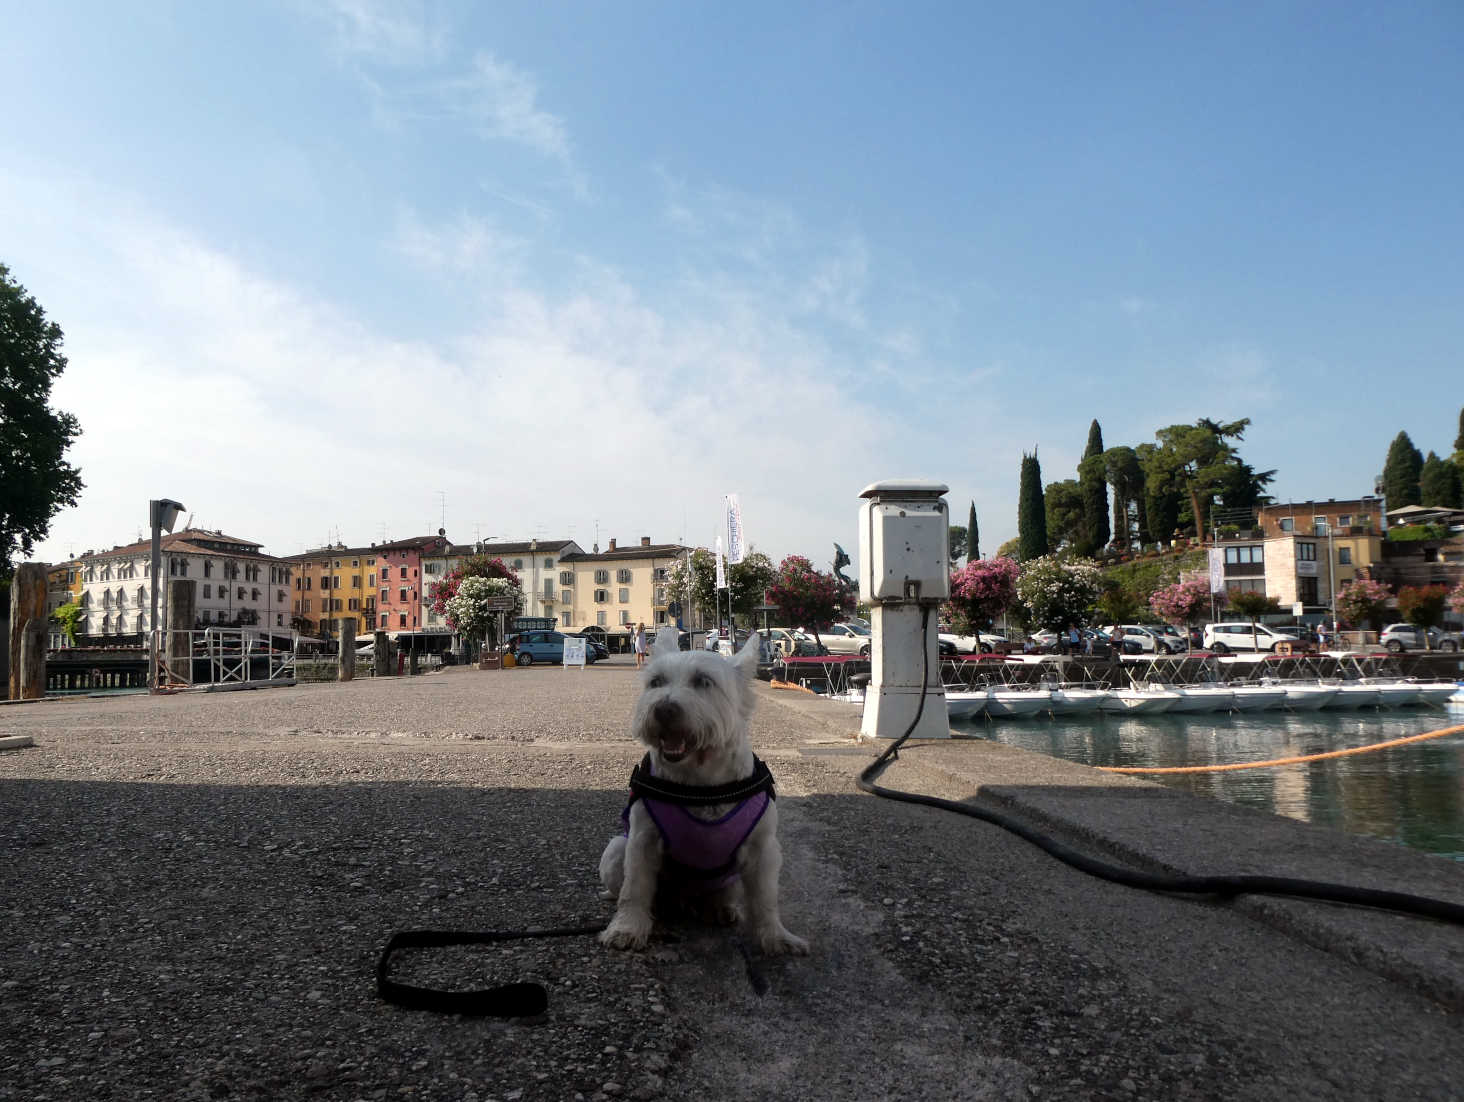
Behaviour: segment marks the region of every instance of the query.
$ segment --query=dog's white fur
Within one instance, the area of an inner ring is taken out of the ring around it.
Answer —
[[[733,782],[752,775],[754,758],[747,730],[756,699],[751,685],[758,662],[758,638],[753,634],[733,659],[700,650],[680,651],[678,630],[668,627],[658,631],[633,717],[633,734],[649,748],[656,777],[687,785],[712,786]],[[777,802],[773,800],[736,855],[738,878],[710,900],[703,914],[727,923],[742,919],[747,933],[765,954],[808,953],[808,943],[785,929],[779,915],[778,886],[782,857],[777,835]],[[665,842],[641,800],[631,805],[628,835],[613,836],[601,857],[599,871],[607,897],[618,901],[615,916],[600,936],[601,944],[620,949],[643,949],[647,944],[653,928],[652,906],[656,899]],[[730,812],[732,804],[687,809],[698,817],[715,820]]]

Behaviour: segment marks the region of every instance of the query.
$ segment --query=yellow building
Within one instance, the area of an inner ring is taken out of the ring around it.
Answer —
[[[1363,571],[1367,571],[1382,559],[1383,520],[1381,499],[1366,496],[1359,499],[1297,502],[1262,506],[1258,511],[1257,521],[1265,539],[1292,536],[1315,538],[1320,553],[1330,561],[1333,587],[1338,590]],[[1322,592],[1319,603],[1329,604],[1328,594]],[[1324,569],[1318,574],[1325,578],[1328,572]]]
[[[297,630],[304,634],[330,638],[339,638],[344,621],[354,621],[357,637],[368,635],[376,629],[377,556],[375,548],[348,548],[342,545],[312,550],[288,559],[296,566],[292,602],[292,619]]]
[[[604,552],[562,554],[559,560],[559,619],[561,627],[576,631],[599,626],[608,634],[624,633],[642,622],[649,631],[672,620],[667,609],[672,598],[667,582],[668,571],[688,550],[680,544],[652,544],[649,537],[642,537],[638,545],[620,548],[613,538]]]

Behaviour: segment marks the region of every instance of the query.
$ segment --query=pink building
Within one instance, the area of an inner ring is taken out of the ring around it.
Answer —
[[[377,559],[377,630],[389,631],[394,636],[403,632],[417,632],[423,628],[423,604],[426,594],[421,562],[423,554],[444,554],[449,543],[444,534],[416,537],[373,546]]]

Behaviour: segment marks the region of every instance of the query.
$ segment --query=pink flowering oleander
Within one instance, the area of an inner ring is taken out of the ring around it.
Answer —
[[[950,581],[951,596],[945,613],[953,625],[962,635],[978,630],[1005,612],[1015,603],[1017,595],[1016,583],[1021,570],[1016,561],[1006,556],[972,561],[952,574]]]
[[[1191,579],[1156,590],[1151,596],[1149,602],[1151,610],[1162,619],[1173,624],[1189,624],[1209,610],[1211,600],[1208,579]],[[1223,603],[1223,594],[1217,594],[1216,599]]]
[[[1464,616],[1464,582],[1461,582],[1450,594],[1448,599],[1449,607],[1455,612]]]
[[[845,592],[831,575],[818,572],[806,557],[790,554],[780,564],[777,581],[769,587],[768,595],[772,603],[778,607],[788,623],[815,629],[831,625],[844,611]]]
[[[1357,577],[1339,589],[1336,596],[1336,608],[1339,615],[1350,624],[1358,625],[1381,617],[1391,593],[1385,584],[1363,577]]]

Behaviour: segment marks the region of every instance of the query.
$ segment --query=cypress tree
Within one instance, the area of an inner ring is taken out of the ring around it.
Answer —
[[[1464,452],[1464,408],[1461,409],[1459,416],[1459,431],[1454,443],[1454,448],[1456,452]]]
[[[1083,507],[1084,532],[1081,553],[1090,556],[1109,542],[1111,535],[1108,513],[1108,497],[1104,466],[1100,458],[1104,450],[1099,422],[1095,418],[1091,423],[1083,459],[1078,468]]]
[[[1032,455],[1023,454],[1020,470],[1018,514],[1019,561],[1026,561],[1046,555],[1048,548],[1045,501],[1042,487],[1040,466],[1035,449]]]
[[[966,558],[968,563],[976,561],[980,558],[978,529],[976,513],[973,500],[970,505],[968,518]]]
[[[1420,476],[1424,457],[1413,444],[1405,431],[1400,431],[1389,447],[1382,475],[1382,480],[1387,509],[1391,511],[1409,505],[1421,504]]]
[[[1420,476],[1420,505],[1460,509],[1460,480],[1457,468],[1430,451],[1422,466]]]

